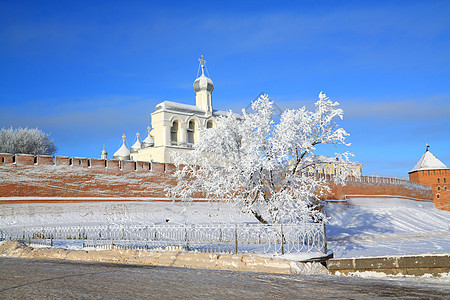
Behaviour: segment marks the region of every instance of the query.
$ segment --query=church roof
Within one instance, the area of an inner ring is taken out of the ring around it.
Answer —
[[[160,110],[167,110],[171,111],[180,112],[191,113],[204,115],[206,112],[198,107],[194,105],[191,105],[185,104],[169,101],[165,101],[156,105],[155,112],[159,111]]]
[[[444,164],[431,153],[427,148],[426,152],[424,153],[420,159],[409,173],[422,170],[446,169],[447,169],[446,165]]]

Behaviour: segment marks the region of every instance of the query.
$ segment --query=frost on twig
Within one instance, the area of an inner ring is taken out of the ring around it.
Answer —
[[[244,109],[241,117],[231,113],[217,119],[216,127],[202,131],[200,141],[195,145],[193,150],[183,154],[175,154],[174,159],[177,165],[185,166],[175,173],[179,183],[168,190],[170,196],[188,201],[195,195],[202,192],[209,200],[231,202],[242,211],[252,213],[260,223],[295,223],[308,220],[319,221],[326,217],[317,209],[321,200],[329,190],[325,178],[311,175],[309,171],[311,167],[332,162],[318,160],[314,153],[319,144],[338,144],[349,145],[344,141],[349,134],[335,123],[335,119],[342,119],[343,111],[324,94],[320,92],[315,111],[309,111],[304,108],[287,110],[282,113],[279,123],[273,121],[274,110],[273,103],[267,95],[262,95],[252,103],[253,113],[247,113]],[[351,154],[346,152],[337,156],[341,170],[335,177],[337,182],[341,183],[345,182],[346,177],[353,174],[348,158]]]
[[[15,154],[19,153],[23,154],[44,155],[51,155],[55,153],[57,149],[53,142],[49,137],[50,135],[45,133],[37,128],[23,128],[13,129],[12,127],[8,129],[4,128],[0,129],[0,153],[8,153]]]

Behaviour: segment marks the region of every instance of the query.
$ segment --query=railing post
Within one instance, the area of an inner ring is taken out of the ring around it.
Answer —
[[[327,243],[326,230],[326,226],[324,221],[322,221],[323,238],[323,247],[324,247],[323,251],[326,255],[327,251]]]
[[[189,243],[187,229],[187,224],[185,224],[185,236],[186,250],[189,251]]]
[[[235,224],[235,254],[239,253],[238,252],[238,237],[237,228],[237,224]]]
[[[283,226],[284,225],[280,224],[281,232],[281,250],[283,256],[284,254],[284,239]]]

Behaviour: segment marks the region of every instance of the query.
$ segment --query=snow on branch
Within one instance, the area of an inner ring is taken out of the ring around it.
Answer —
[[[319,99],[315,104],[315,111],[309,111],[304,108],[283,111],[279,124],[273,122],[274,106],[268,95],[262,95],[251,104],[254,112],[250,113],[243,110],[243,117],[238,117],[230,112],[225,116],[218,117],[215,128],[210,128],[201,132],[201,138],[192,151],[175,154],[174,159],[177,165],[182,164],[186,166],[175,173],[178,183],[176,187],[168,189],[169,196],[188,200],[196,193],[203,193],[209,200],[231,202],[244,212],[252,213],[261,223],[295,223],[307,220],[319,221],[325,218],[317,208],[324,194],[328,192],[328,186],[324,180],[307,174],[308,167],[317,164],[335,163],[336,162],[313,160],[316,147],[321,144],[335,144],[350,145],[344,141],[349,134],[335,123],[335,119],[342,119],[343,111],[324,94],[320,92]],[[346,176],[353,175],[352,164],[348,159],[350,152],[337,155],[340,169],[345,171],[334,176],[341,182],[345,182]]]

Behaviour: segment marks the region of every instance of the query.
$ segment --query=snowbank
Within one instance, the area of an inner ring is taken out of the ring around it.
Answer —
[[[98,262],[128,264],[169,266],[202,269],[231,270],[237,271],[288,274],[301,274],[305,275],[320,274],[328,274],[328,270],[319,263],[304,263],[281,259],[276,257],[242,254],[215,254],[175,251],[154,252],[116,249],[118,250],[90,251],[78,251],[61,249],[39,248],[26,247],[18,242],[10,241],[0,243],[0,256],[40,259],[58,259],[89,262]]]
[[[436,253],[450,253],[450,212],[436,209],[433,203],[421,202],[396,198],[357,198],[348,200],[349,204],[337,203],[328,203],[326,209],[327,215],[331,218],[327,228],[328,248],[333,250],[335,257],[340,258],[413,254]]]

